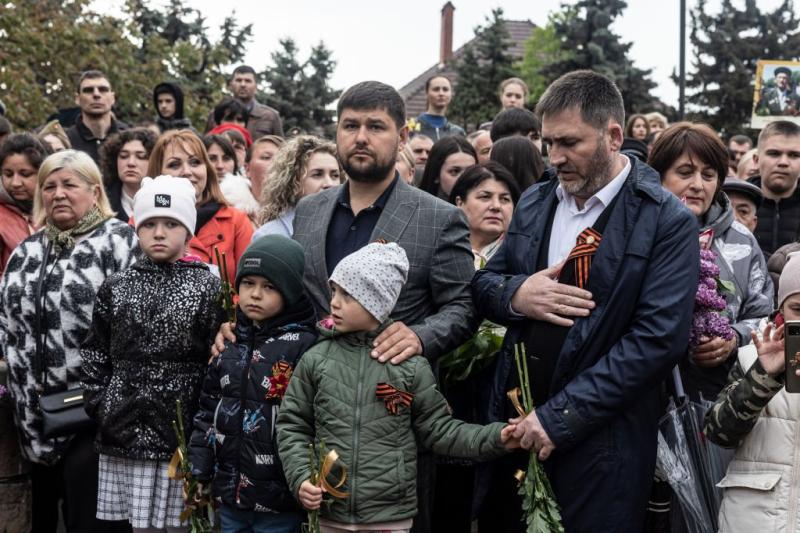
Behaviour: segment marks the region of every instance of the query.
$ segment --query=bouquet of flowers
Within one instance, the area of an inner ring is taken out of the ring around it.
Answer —
[[[716,253],[709,249],[700,249],[700,275],[698,287],[695,299],[694,313],[690,333],[689,345],[690,349],[696,348],[700,343],[700,339],[718,337],[727,340],[733,339],[734,332],[730,326],[729,320],[723,313],[726,308],[725,294],[732,294],[735,290],[730,282],[719,279],[720,270],[716,263]]]
[[[527,525],[526,533],[563,533],[564,529],[561,523],[561,515],[549,481],[538,460],[536,451],[532,450],[529,455],[527,472],[518,471],[515,475],[520,487],[518,493],[523,497],[523,505],[524,519]],[[507,394],[519,415],[524,417],[534,409],[530,386],[529,375],[524,346],[518,344],[515,348],[515,361],[521,387],[510,390]]]
[[[313,485],[323,488],[327,494],[338,499],[345,499],[349,494],[339,489],[345,484],[347,477],[347,471],[345,465],[339,464],[341,472],[338,479],[331,483],[329,479],[339,457],[335,450],[328,451],[323,440],[316,448],[313,444],[309,444],[309,464],[311,472],[310,481]],[[308,512],[308,522],[303,525],[303,533],[320,533],[319,516],[319,509]],[[330,504],[331,500],[323,500],[323,504]]]
[[[176,419],[172,423],[178,442],[178,447],[170,462],[168,469],[168,478],[173,479],[184,479],[184,497],[186,501],[186,507],[180,516],[181,522],[189,522],[189,533],[211,533],[213,529],[213,506],[211,500],[209,487],[201,488],[200,484],[191,474],[191,468],[187,455],[187,448],[183,420],[183,409],[181,400],[176,401]]]
[[[234,299],[235,295],[235,291],[229,280],[225,251],[220,254],[219,250],[216,246],[214,249],[216,260],[220,270],[221,288],[219,298],[219,302],[226,314],[228,322],[235,322],[236,316]]]

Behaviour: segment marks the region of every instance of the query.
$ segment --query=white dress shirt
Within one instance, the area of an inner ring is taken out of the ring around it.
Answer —
[[[564,191],[561,184],[557,185],[556,194],[559,201],[554,215],[550,237],[548,255],[548,267],[555,265],[567,258],[576,244],[576,240],[582,231],[594,224],[606,207],[610,204],[621,189],[630,172],[631,166],[630,159],[626,155],[626,164],[622,171],[605,186],[586,201],[582,210],[578,208],[572,195]]]

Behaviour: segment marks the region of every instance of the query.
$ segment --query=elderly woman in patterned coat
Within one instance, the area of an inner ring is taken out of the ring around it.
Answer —
[[[726,296],[726,311],[735,334],[729,341],[718,337],[704,340],[681,364],[681,373],[686,391],[696,399],[700,392],[705,399],[711,400],[716,397],[725,385],[739,347],[750,343],[750,334],[773,309],[773,285],[761,250],[753,234],[735,219],[730,201],[721,190],[727,171],[728,156],[727,150],[714,131],[706,125],[683,122],[671,126],[661,134],[652,149],[648,163],[660,173],[663,186],[682,200],[698,219],[701,245],[715,252],[721,279],[733,284],[734,292]]]
[[[32,462],[33,531],[56,531],[59,500],[64,499],[64,517],[68,531],[105,531],[117,529],[121,525],[95,520],[97,485],[97,457],[92,448],[93,430],[53,439],[44,438],[39,396],[78,387],[80,377],[80,348],[90,326],[96,292],[107,277],[133,264],[137,241],[133,228],[115,218],[104,191],[99,170],[91,158],[83,152],[67,150],[49,156],[40,166],[34,200],[34,222],[45,227],[20,243],[10,257],[0,289],[0,343],[9,366],[9,383],[24,456]]]

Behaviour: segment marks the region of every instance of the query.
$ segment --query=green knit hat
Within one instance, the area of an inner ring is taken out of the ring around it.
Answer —
[[[237,291],[242,278],[247,275],[257,275],[268,279],[282,295],[286,308],[290,308],[300,301],[304,294],[303,278],[305,261],[303,248],[296,241],[280,235],[265,235],[252,242],[241,257],[237,269],[235,284]]]

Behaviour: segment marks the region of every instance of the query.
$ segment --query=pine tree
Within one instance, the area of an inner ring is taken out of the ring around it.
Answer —
[[[311,96],[310,105],[310,118],[316,132],[321,135],[332,138],[335,134],[334,116],[335,112],[329,107],[339,97],[342,91],[332,89],[329,83],[337,62],[332,58],[332,52],[321,42],[311,50],[311,54],[306,64],[306,70],[308,71],[307,84]]]
[[[303,131],[308,131],[312,125],[309,116],[308,108],[311,96],[307,83],[303,66],[298,59],[298,49],[294,40],[290,38],[279,39],[280,49],[271,54],[274,65],[266,69],[262,78],[267,80],[271,89],[270,93],[266,98],[271,106],[279,111],[285,132],[297,128]]]
[[[301,63],[298,57],[299,51],[294,40],[290,38],[284,38],[279,41],[281,49],[272,53],[273,66],[266,69],[262,77],[267,80],[271,91],[261,93],[260,97],[278,110],[281,115],[285,133],[293,130],[325,136],[332,136],[335,129],[333,125],[333,110],[328,109],[341,92],[330,87],[329,80],[337,63],[332,57],[332,52],[321,42],[312,49],[308,59]]]
[[[748,128],[752,111],[754,88],[753,82],[758,59],[776,59],[795,60],[800,58],[800,21],[796,14],[792,0],[785,0],[771,12],[762,13],[755,0],[746,0],[743,10],[738,9],[731,0],[723,0],[718,14],[709,14],[707,0],[698,0],[697,6],[691,13],[690,41],[694,51],[693,71],[687,75],[686,86],[691,92],[687,98],[688,103],[694,106],[690,119],[706,121],[725,136],[742,132]]]
[[[501,108],[498,91],[499,84],[505,79],[514,75],[513,58],[507,51],[510,46],[509,37],[503,18],[503,10],[498,8],[493,10],[491,18],[486,17],[484,26],[475,27],[475,41],[466,47],[464,53],[455,66],[459,84],[455,87],[453,102],[449,111],[450,119],[462,125],[468,130],[475,129],[483,122],[491,119]]]
[[[566,73],[580,69],[589,69],[607,76],[616,83],[622,93],[627,113],[648,111],[653,108],[655,99],[649,93],[656,85],[649,77],[652,71],[636,68],[628,55],[632,43],[624,43],[611,29],[614,20],[621,15],[627,6],[626,0],[580,0],[572,6],[562,5],[563,16],[554,19],[555,32],[561,43],[562,51],[569,52],[567,56],[546,65],[541,71],[542,76],[551,81]]]

